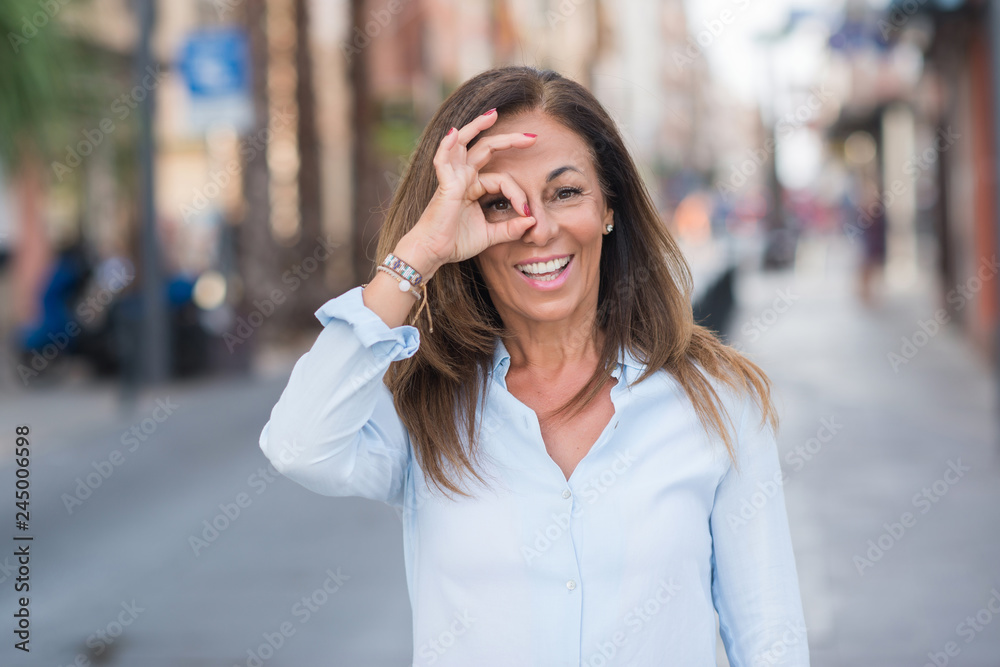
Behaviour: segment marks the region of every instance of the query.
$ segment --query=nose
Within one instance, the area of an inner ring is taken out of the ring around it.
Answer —
[[[559,231],[558,222],[548,216],[544,206],[536,202],[529,201],[529,207],[536,222],[524,234],[521,239],[522,242],[533,245],[544,246],[548,244],[550,240],[556,237]]]

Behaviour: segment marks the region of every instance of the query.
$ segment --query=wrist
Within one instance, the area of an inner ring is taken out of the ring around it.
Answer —
[[[425,246],[408,234],[398,242],[392,253],[421,274],[424,282],[430,279],[443,263],[427,250]]]

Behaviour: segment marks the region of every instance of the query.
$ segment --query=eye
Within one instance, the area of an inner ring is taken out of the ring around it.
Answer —
[[[487,202],[482,205],[482,209],[490,211],[501,211],[499,212],[510,210],[510,204],[509,200],[503,197],[498,197]]]
[[[576,187],[565,187],[559,189],[556,193],[556,199],[563,200],[569,199],[570,197],[581,194],[582,190]]]

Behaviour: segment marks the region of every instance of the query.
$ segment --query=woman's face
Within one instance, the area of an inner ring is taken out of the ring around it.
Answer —
[[[501,317],[508,326],[512,319],[554,322],[596,311],[602,241],[605,225],[613,222],[613,212],[607,207],[586,142],[577,134],[538,110],[514,117],[501,117],[483,135],[520,132],[538,134],[533,146],[497,151],[481,172],[507,173],[525,193],[531,213],[536,221],[519,240],[495,245],[480,253],[475,259]],[[487,194],[480,200],[487,222],[499,222],[519,215],[502,195]]]

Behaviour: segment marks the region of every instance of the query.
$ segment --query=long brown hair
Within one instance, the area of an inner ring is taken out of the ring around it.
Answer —
[[[444,101],[421,135],[411,161],[390,204],[379,238],[377,257],[384,257],[415,224],[438,186],[432,159],[439,143],[451,127],[460,128],[493,107],[503,118],[538,109],[581,136],[590,148],[605,197],[614,211],[615,231],[603,238],[599,272],[598,312],[593,325],[604,332],[599,364],[587,384],[556,412],[580,412],[597,396],[625,348],[648,366],[636,383],[665,368],[683,387],[707,432],[720,436],[734,465],[737,459],[730,430],[733,423],[720,396],[700,368],[737,393],[749,393],[772,429],[777,430],[777,414],[771,402],[769,379],[758,366],[719,340],[713,332],[694,322],[691,301],[692,280],[687,262],[661,219],[613,121],[595,97],[581,85],[552,71],[512,65],[488,70],[465,82]],[[426,284],[427,307],[433,311],[434,334],[427,332],[424,317],[414,324],[420,332],[420,347],[412,357],[391,363],[384,380],[394,397],[394,406],[410,435],[415,454],[428,479],[439,489],[467,496],[458,481],[471,477],[485,484],[479,466],[477,409],[485,402],[496,340],[508,335],[473,258],[442,266]],[[465,432],[468,447],[462,445],[460,430]]]

